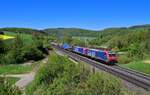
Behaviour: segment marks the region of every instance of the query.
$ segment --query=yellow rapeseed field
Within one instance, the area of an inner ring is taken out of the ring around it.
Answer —
[[[2,40],[13,39],[15,37],[3,35],[0,35],[0,39]]]

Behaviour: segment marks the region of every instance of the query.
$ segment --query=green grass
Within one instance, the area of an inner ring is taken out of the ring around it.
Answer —
[[[38,61],[37,61],[33,63],[30,65],[24,65],[24,66],[20,64],[21,65],[17,64],[5,65],[0,65],[0,75],[3,74],[18,74],[29,73],[30,72],[37,67],[39,67],[39,66],[42,61],[42,60]]]
[[[147,74],[150,74],[150,64],[143,63],[142,61],[137,61],[139,62],[131,62],[128,64],[120,65],[125,67],[128,68],[133,69]]]
[[[84,37],[80,36],[82,37],[78,36],[73,36],[73,38],[83,40],[92,40],[96,38],[97,37]]]
[[[6,77],[8,78],[5,78],[7,82],[8,82],[13,85],[14,84],[21,78],[10,77]]]
[[[4,65],[0,66],[0,74],[16,74],[27,73],[31,71],[33,67],[34,66],[29,66],[15,65]]]
[[[29,34],[19,33],[19,35],[22,39],[25,44],[28,44],[33,43],[32,35]],[[9,32],[5,32],[6,35],[11,36],[16,36],[17,34],[18,33]]]

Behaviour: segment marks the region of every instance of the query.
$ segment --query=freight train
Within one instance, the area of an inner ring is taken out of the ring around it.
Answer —
[[[115,65],[116,62],[117,64],[117,58],[116,53],[113,52],[108,50],[104,50],[89,48],[77,46],[70,46],[69,44],[65,43],[63,44],[62,45],[61,43],[60,48],[68,50],[81,55],[94,59],[102,63],[109,65]]]

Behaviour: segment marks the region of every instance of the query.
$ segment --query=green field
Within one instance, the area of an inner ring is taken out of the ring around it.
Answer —
[[[7,77],[6,80],[8,83],[12,84],[12,85],[16,83],[20,78],[11,77]]]
[[[121,66],[132,69],[142,72],[148,74],[150,74],[150,64],[146,63],[148,64],[141,62],[143,61],[140,61],[136,62],[131,62],[127,64],[121,65]]]
[[[3,74],[20,74],[27,73],[31,72],[34,68],[38,67],[42,61],[42,60],[35,62],[30,65],[23,65],[19,64],[21,65],[17,64],[5,65],[0,65],[0,75]],[[26,64],[25,62],[24,64]]]
[[[31,71],[33,67],[34,66],[29,66],[15,65],[4,65],[0,66],[0,74],[16,74],[27,73]]]
[[[14,37],[18,35],[19,35],[25,44],[29,44],[34,42],[32,38],[32,35],[28,34],[20,33],[16,34],[18,33],[9,32],[5,32],[5,35],[11,36],[15,36]]]

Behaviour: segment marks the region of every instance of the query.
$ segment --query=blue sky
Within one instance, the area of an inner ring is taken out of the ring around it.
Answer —
[[[112,27],[117,27],[146,24],[150,24],[150,0],[1,0],[0,3],[0,27],[25,27],[41,29],[46,28],[67,27],[72,27],[89,29],[98,30],[105,28]]]

